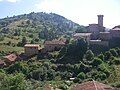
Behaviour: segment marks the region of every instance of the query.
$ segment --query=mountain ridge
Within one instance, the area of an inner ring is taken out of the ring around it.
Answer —
[[[48,38],[53,39],[60,35],[66,34],[67,32],[67,34],[72,32],[72,33],[76,31],[79,27],[81,27],[80,25],[60,15],[53,13],[37,12],[39,13],[37,13],[32,12],[28,14],[16,15],[18,16],[9,17],[1,19],[0,20],[0,32],[6,32],[7,30],[7,33],[13,33],[13,30],[15,33],[15,29],[17,31],[21,30],[25,30],[29,31],[32,30],[36,32],[37,33],[42,33],[43,38],[48,35]],[[56,36],[50,37],[49,35],[54,35],[52,34],[56,34]],[[47,35],[45,35],[46,33]]]

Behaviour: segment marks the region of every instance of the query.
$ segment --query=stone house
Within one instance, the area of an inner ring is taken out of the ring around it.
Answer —
[[[109,41],[111,37],[110,36],[110,32],[100,32],[99,39],[103,41]]]
[[[65,46],[66,43],[60,40],[53,40],[51,41],[45,41],[44,44],[44,50],[47,51],[53,51],[58,50],[62,47]]]
[[[120,28],[116,27],[117,28],[114,28],[110,30],[110,34],[111,38],[117,37],[115,38],[120,38]]]
[[[92,45],[99,45],[108,47],[109,46],[109,42],[108,41],[96,40],[90,40],[89,44]]]
[[[73,36],[73,37],[75,40],[81,38],[81,37],[86,39],[87,42],[89,42],[91,38],[91,33],[75,33]]]
[[[38,54],[39,50],[39,44],[28,44],[24,45],[24,51],[25,55],[30,56]]]
[[[9,65],[15,62],[18,58],[18,56],[16,54],[12,53],[13,54],[10,54],[6,56],[5,56],[2,58],[6,65]]]

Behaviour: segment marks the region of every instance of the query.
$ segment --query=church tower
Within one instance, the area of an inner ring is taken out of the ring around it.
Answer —
[[[98,25],[101,27],[103,27],[103,19],[104,15],[97,15],[98,17]]]

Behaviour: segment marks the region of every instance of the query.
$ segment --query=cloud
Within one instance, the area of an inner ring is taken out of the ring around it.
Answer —
[[[7,0],[8,2],[15,3],[19,1],[20,0]]]
[[[0,0],[0,2],[5,1],[13,3],[15,3],[21,0]]]

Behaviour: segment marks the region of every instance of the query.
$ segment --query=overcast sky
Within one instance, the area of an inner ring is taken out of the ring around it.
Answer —
[[[117,25],[120,25],[120,0],[0,0],[0,18],[7,17],[5,16],[10,16],[22,14],[29,13],[34,11],[35,12],[45,12],[49,13],[51,12],[62,15],[63,16],[81,25],[87,25],[91,23],[97,23],[97,15],[99,14],[103,14],[104,16],[104,26],[108,28],[111,28]]]

